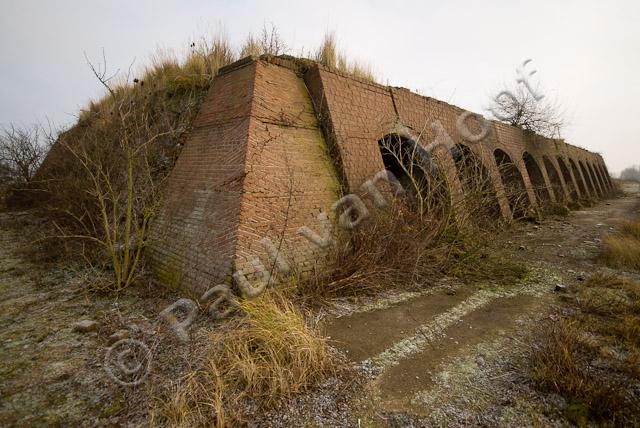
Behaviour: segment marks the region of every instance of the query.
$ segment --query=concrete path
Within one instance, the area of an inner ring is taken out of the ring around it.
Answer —
[[[384,411],[426,416],[438,411],[449,399],[454,387],[448,384],[451,377],[460,377],[466,368],[460,365],[462,361],[471,362],[472,370],[482,370],[482,352],[506,353],[505,343],[513,343],[519,331],[532,329],[556,298],[555,285],[575,282],[581,276],[601,268],[596,259],[599,243],[603,234],[613,231],[620,222],[638,214],[639,198],[635,195],[601,202],[591,208],[574,212],[566,219],[545,220],[540,225],[518,224],[500,244],[510,256],[519,259],[529,267],[527,278],[520,283],[503,286],[492,284],[454,284],[454,293],[450,287],[436,288],[431,292],[394,303],[332,319],[326,324],[326,332],[335,346],[342,350],[352,361],[372,365],[377,373],[372,384],[377,403]],[[474,398],[492,393],[470,382],[462,387],[472,406]]]

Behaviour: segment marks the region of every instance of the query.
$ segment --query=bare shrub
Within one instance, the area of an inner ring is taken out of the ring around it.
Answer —
[[[436,262],[439,252],[444,250],[437,245],[443,234],[441,228],[446,227],[440,220],[422,221],[412,208],[402,201],[397,201],[394,205],[359,227],[348,235],[344,234],[331,249],[322,266],[309,275],[298,278],[296,282],[296,297],[300,302],[316,304],[338,297],[351,297],[374,294],[384,289],[409,287],[429,281],[429,276],[443,265]]]
[[[112,83],[113,76],[107,76],[106,62],[97,67],[89,63],[97,78],[107,89],[108,95],[99,102],[90,104],[89,109],[81,114],[77,125],[61,134],[38,174],[38,182],[43,194],[47,196],[43,207],[53,229],[47,232],[48,237],[60,241],[59,250],[69,250],[97,268],[113,270],[115,280],[112,289],[121,289],[132,282],[140,265],[147,229],[159,203],[158,192],[179,151],[182,136],[188,129],[213,76],[219,67],[232,59],[228,46],[223,39],[215,39],[207,48],[203,47],[193,53],[181,64],[171,56],[158,54],[140,78],[133,78],[129,75],[120,83]]]
[[[0,130],[0,164],[3,169],[2,174],[4,179],[20,183],[27,183],[31,181],[44,158],[48,148],[46,142],[43,137],[41,128],[37,125],[30,127],[18,127],[14,125],[10,125]]]
[[[288,48],[286,43],[280,35],[277,28],[273,24],[268,28],[265,23],[262,29],[259,38],[250,33],[243,44],[240,49],[240,57],[268,55],[276,56],[286,54]]]
[[[12,124],[0,129],[0,201],[9,208],[24,208],[31,205],[30,201],[33,196],[31,183],[49,148],[48,136],[38,124],[30,127],[22,126],[16,126]]]

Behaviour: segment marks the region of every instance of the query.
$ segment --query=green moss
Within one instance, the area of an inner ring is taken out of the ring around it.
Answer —
[[[564,410],[564,416],[571,422],[579,427],[586,427],[588,424],[588,408],[583,403],[577,402],[573,402]]]
[[[108,418],[117,414],[121,412],[123,408],[124,400],[122,397],[118,397],[101,412],[101,417],[104,418]]]

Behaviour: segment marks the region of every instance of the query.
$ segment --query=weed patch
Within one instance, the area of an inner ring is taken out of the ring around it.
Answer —
[[[619,268],[628,268],[640,270],[640,221],[633,221],[622,224],[619,232],[604,237],[602,245],[601,258],[608,267]]]
[[[618,426],[637,425],[640,421],[638,417],[640,409],[635,390],[640,380],[638,365],[640,354],[640,284],[618,276],[597,273],[582,286],[574,291],[569,297],[571,313],[557,321],[543,324],[530,354],[533,379],[539,388],[561,394],[571,403],[570,409],[583,408],[589,419]]]

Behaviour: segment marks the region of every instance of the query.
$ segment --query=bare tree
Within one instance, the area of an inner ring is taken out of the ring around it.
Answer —
[[[273,55],[275,56],[285,54],[287,50],[286,44],[280,35],[277,29],[273,23],[272,23],[270,28],[267,28],[266,23],[263,27],[260,38],[259,43],[262,52],[266,54]]]
[[[488,109],[496,119],[549,138],[561,138],[561,130],[566,124],[564,112],[557,101],[550,101],[544,97],[536,97],[522,85],[519,85],[513,89],[506,88],[497,93]]]
[[[286,54],[288,47],[280,35],[277,28],[272,23],[270,28],[267,28],[266,23],[262,29],[259,37],[255,37],[250,33],[240,50],[240,57],[243,58],[249,56],[259,56],[265,54],[276,56]]]
[[[0,156],[1,174],[10,181],[14,181],[18,183],[27,183],[31,181],[35,173],[42,162],[47,152],[48,147],[44,140],[44,136],[39,126],[35,125],[31,127],[18,127],[12,124],[6,127],[0,131]]]

